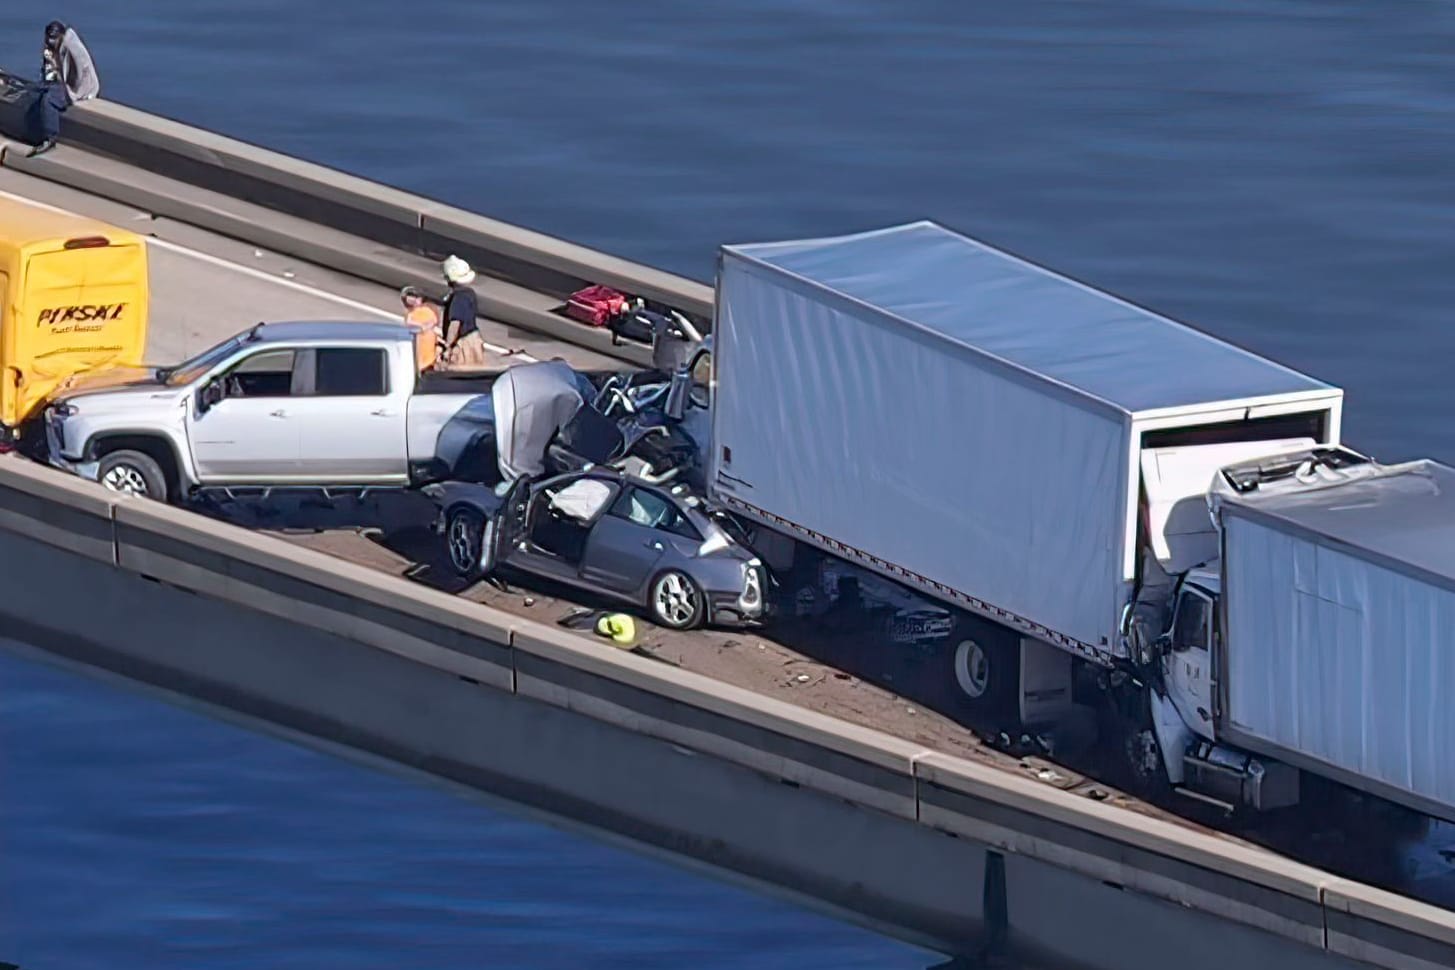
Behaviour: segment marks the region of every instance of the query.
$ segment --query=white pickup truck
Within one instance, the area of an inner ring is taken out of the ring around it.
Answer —
[[[413,337],[408,329],[385,323],[262,323],[174,367],[118,370],[84,376],[58,391],[45,416],[49,463],[118,491],[174,501],[205,487],[402,487],[420,484],[453,471],[440,456],[441,430],[452,424],[453,437],[493,435],[489,392],[496,374],[462,376],[417,373]]]

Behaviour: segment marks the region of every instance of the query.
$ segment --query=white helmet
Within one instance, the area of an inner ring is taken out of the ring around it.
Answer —
[[[455,255],[450,255],[443,262],[442,267],[444,275],[447,281],[455,284],[468,285],[474,281],[476,275],[468,262]]]

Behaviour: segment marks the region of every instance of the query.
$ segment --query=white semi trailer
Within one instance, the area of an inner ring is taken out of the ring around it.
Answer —
[[[1078,701],[1116,711],[1129,763],[1148,788],[1168,787],[1233,808],[1278,808],[1299,800],[1299,768],[1441,815],[1455,790],[1421,788],[1340,748],[1336,758],[1281,722],[1249,721],[1252,695],[1228,690],[1259,682],[1314,721],[1336,713],[1319,707],[1333,696],[1300,682],[1322,672],[1272,661],[1289,646],[1256,630],[1260,607],[1227,568],[1248,568],[1239,557],[1217,563],[1223,534],[1209,513],[1209,486],[1225,466],[1293,468],[1275,492],[1338,488],[1346,468],[1379,469],[1339,447],[1342,391],[1160,315],[925,221],[848,237],[725,247],[720,256],[709,393],[676,397],[711,403],[704,469],[712,498],[768,530],[865,567],[958,609],[960,618],[938,671],[977,717],[1021,725],[1056,720]],[[1189,666],[1190,596],[1208,601],[1206,636],[1208,656]],[[1255,501],[1222,503],[1219,522],[1252,521]],[[1295,579],[1265,572],[1255,581],[1266,595]],[[1428,718],[1404,730],[1443,733]],[[1423,656],[1441,655],[1431,640]]]
[[[1211,495],[1220,559],[1187,574],[1177,597],[1174,621],[1154,651],[1165,674],[1157,696],[1162,747],[1173,753],[1219,746],[1326,778],[1430,816],[1455,820],[1455,711],[1447,701],[1455,692],[1455,469],[1427,460],[1382,467],[1342,451],[1291,456],[1227,468],[1215,481]],[[1168,764],[1175,781],[1235,802],[1238,761],[1212,766],[1190,759]]]

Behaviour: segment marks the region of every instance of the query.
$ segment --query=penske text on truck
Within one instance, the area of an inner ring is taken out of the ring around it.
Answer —
[[[0,424],[8,436],[15,433],[62,382],[76,374],[97,369],[140,364],[146,346],[148,313],[148,269],[145,242],[140,236],[88,219],[0,198],[0,375]]]

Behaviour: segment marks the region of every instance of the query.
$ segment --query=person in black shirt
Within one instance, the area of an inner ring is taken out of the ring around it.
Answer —
[[[482,337],[478,329],[478,298],[471,286],[477,276],[468,262],[452,254],[443,261],[442,272],[450,287],[442,301],[444,337],[441,358],[449,369],[476,369],[484,367],[487,362],[486,351]]]

